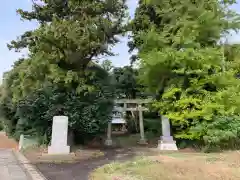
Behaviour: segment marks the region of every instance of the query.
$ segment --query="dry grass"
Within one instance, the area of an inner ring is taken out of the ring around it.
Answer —
[[[151,157],[139,158],[134,161],[130,162],[122,163],[115,163],[104,166],[94,171],[91,176],[90,180],[236,180],[240,179],[240,152],[225,152],[227,153],[215,154],[209,154],[191,153],[187,154],[173,153],[169,155],[160,155]]]

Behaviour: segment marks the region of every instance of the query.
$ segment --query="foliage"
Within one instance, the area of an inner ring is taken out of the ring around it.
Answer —
[[[202,140],[206,132],[193,130],[197,125],[205,123],[210,123],[218,121],[217,116],[230,117],[240,114],[239,104],[240,102],[240,80],[235,78],[239,71],[239,59],[236,51],[228,49],[224,50],[218,43],[220,37],[231,29],[237,30],[239,27],[240,16],[228,8],[232,1],[228,1],[220,2],[216,0],[207,1],[203,0],[195,2],[190,0],[184,1],[175,0],[170,2],[149,0],[149,1],[141,1],[133,23],[134,46],[139,49],[140,65],[140,72],[141,78],[146,86],[154,93],[158,94],[158,97],[154,104],[155,109],[172,120],[176,138],[196,140]],[[231,52],[234,54],[235,58],[231,58]],[[150,19],[150,23],[146,25],[146,21]]]
[[[144,94],[144,89],[145,87],[139,81],[139,77],[138,70],[133,68],[130,66],[126,66],[122,67],[117,67],[113,69],[112,73],[113,85],[115,88],[116,99],[117,98],[124,98],[133,99],[146,96],[146,94]]]
[[[152,119],[144,118],[144,128],[146,132],[149,132],[156,136],[157,134],[157,136],[161,135],[161,121],[158,120],[160,119]]]
[[[101,66],[105,71],[110,72],[114,67],[111,61],[109,60],[104,60],[101,64]]]
[[[194,128],[195,131],[199,131],[200,133],[204,134],[203,139],[207,145],[204,150],[208,152],[219,150],[229,149],[229,148],[233,149],[237,149],[239,148],[240,136],[240,121],[239,116],[215,116],[213,122],[209,123],[205,122],[195,127]]]
[[[52,116],[59,114],[64,114],[69,116],[70,122],[70,127],[78,134],[83,135],[82,138],[101,133],[109,119],[113,96],[108,72],[95,63],[99,57],[114,55],[110,50],[118,41],[117,35],[121,35],[125,33],[126,7],[125,0],[113,0],[97,1],[85,0],[77,1],[73,0],[63,1],[41,0],[34,3],[32,12],[28,12],[21,9],[17,10],[23,20],[34,20],[39,23],[39,27],[35,30],[26,32],[8,45],[9,48],[18,51],[28,47],[29,52],[29,56],[18,60],[14,65],[11,71],[7,72],[4,76],[3,85],[3,94],[1,97],[1,110],[6,120],[5,125],[6,123],[9,133],[17,138],[22,132],[50,138]]]
[[[76,90],[71,87],[66,87],[61,84],[53,84],[49,82],[46,82],[26,95],[15,101],[8,96],[3,98],[2,105],[1,107],[9,124],[10,129],[8,133],[15,136],[17,140],[21,133],[33,135],[37,137],[46,137],[45,141],[48,141],[51,134],[52,120],[53,116],[58,115],[65,115],[69,117],[69,128],[76,134],[81,135],[79,141],[82,141],[83,138],[89,137],[89,138],[105,131],[106,126],[111,117],[113,93],[113,88],[109,85],[108,74],[99,67],[89,67],[89,74],[93,74],[92,76],[88,76],[88,84],[94,85],[94,89],[89,92],[83,92],[79,94]],[[9,92],[16,87],[12,88],[9,88]],[[10,79],[9,75],[5,82]],[[8,103],[5,102],[9,99]]]
[[[18,40],[12,42],[8,45],[10,49],[13,48],[17,50],[20,50],[27,47],[31,53],[37,54],[42,60],[42,58],[55,64],[64,69],[71,70],[87,67],[88,63],[98,56],[113,55],[113,54],[110,50],[113,45],[118,42],[116,35],[122,35],[125,31],[125,26],[123,22],[126,18],[126,7],[125,0],[111,0],[99,1],[83,0],[79,1],[73,0],[69,0],[65,3],[49,0],[46,0],[35,3],[33,6],[33,11],[28,12],[21,9],[17,10],[23,20],[35,20],[40,23],[39,28],[33,31],[28,31],[21,35]]]
[[[33,130],[37,137],[47,135],[49,138],[51,131],[52,121],[52,117],[58,115],[64,115],[69,117],[69,128],[76,134],[80,137],[79,141],[82,141],[84,139],[88,139],[104,132],[111,117],[112,105],[112,96],[111,92],[107,92],[106,89],[103,91],[97,91],[89,93],[85,95],[80,95],[76,94],[76,92],[65,89],[62,89],[58,87],[51,86],[49,87],[45,87],[31,94],[19,102],[17,106],[17,115],[20,119],[24,120],[23,126],[28,129]],[[103,95],[99,95],[99,93],[103,93]],[[24,130],[26,134],[26,129],[24,129]]]
[[[156,49],[169,45],[174,45],[174,47],[183,48],[182,42],[188,43],[189,46],[192,40],[199,43],[202,47],[216,45],[221,36],[225,33],[228,33],[230,29],[238,31],[239,25],[239,16],[237,16],[236,12],[229,10],[229,5],[235,4],[235,1],[229,0],[224,1],[210,0],[212,1],[205,0],[195,1],[189,0],[185,1],[177,0],[168,1],[146,0],[140,0],[138,8],[136,9],[135,16],[130,25],[132,32],[132,41],[129,42],[130,51],[137,49],[146,51],[146,46],[142,47],[142,45],[147,42],[143,34],[147,33],[153,29],[158,33],[164,33],[164,37],[157,37],[152,34],[150,41],[148,41],[151,45],[147,50],[152,50],[153,46],[156,45]]]

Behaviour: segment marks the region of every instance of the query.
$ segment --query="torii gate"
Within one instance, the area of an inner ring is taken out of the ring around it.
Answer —
[[[118,99],[113,102],[118,105],[121,104],[123,104],[123,108],[119,107],[119,110],[125,113],[128,111],[138,111],[139,113],[139,117],[140,135],[140,139],[139,144],[145,144],[147,143],[145,137],[144,130],[143,115],[143,111],[147,111],[149,110],[141,105],[146,104],[152,102],[152,99]],[[107,138],[105,142],[105,145],[110,146],[112,145],[112,140],[111,136],[112,132],[112,123],[110,122],[108,123]],[[126,106],[129,104],[136,104],[136,107],[130,107]]]
[[[126,113],[126,111],[138,111],[139,113],[139,117],[140,135],[140,139],[139,144],[147,144],[145,137],[144,130],[143,115],[143,111],[147,111],[149,110],[141,105],[146,104],[152,102],[152,99],[117,99],[119,100],[115,100],[115,104],[123,104],[123,108],[120,108],[123,113]],[[178,150],[178,149],[172,135],[171,134],[170,128],[170,123],[168,118],[164,116],[161,116],[162,126],[162,136],[161,136],[159,141],[158,142],[158,149],[161,150]],[[105,142],[105,145],[110,146],[112,145],[112,140],[111,136],[112,132],[112,122],[108,122],[107,138]],[[134,107],[127,107],[127,104],[135,104],[138,106]]]

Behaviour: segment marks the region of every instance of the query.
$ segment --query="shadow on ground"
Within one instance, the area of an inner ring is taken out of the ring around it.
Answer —
[[[35,164],[35,165],[40,172],[42,172],[45,177],[49,180],[70,180],[68,179],[75,180],[88,180],[88,177],[91,172],[95,169],[101,166],[112,162],[117,160],[118,161],[123,161],[130,160],[136,156],[136,151],[133,151],[135,150],[128,148],[130,149],[113,149],[105,150],[105,155],[101,157],[97,158],[87,159],[89,160],[83,160],[79,162],[70,164],[55,164],[43,163]]]

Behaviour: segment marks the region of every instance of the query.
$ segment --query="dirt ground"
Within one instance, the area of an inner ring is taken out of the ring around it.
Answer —
[[[5,133],[6,132],[0,132],[0,149],[14,149],[18,150],[18,143],[12,139],[7,137]]]
[[[147,180],[226,180],[236,180],[240,179],[240,152],[236,151],[232,152],[216,153],[208,154],[184,151],[180,152],[160,152],[147,148],[129,148],[127,149],[117,149],[101,150],[104,152],[104,156],[82,160],[74,163],[35,163],[36,167],[45,175],[48,180],[66,180],[70,179],[79,180],[138,180],[142,179]]]
[[[40,172],[42,172],[45,177],[49,180],[66,180],[70,179],[75,180],[89,180],[89,176],[92,171],[101,166],[112,162],[117,160],[117,161],[121,162],[132,159],[136,154],[131,149],[127,149],[117,150],[112,149],[110,150],[103,151],[105,155],[97,158],[94,158],[82,160],[76,163],[64,163],[60,164],[44,163],[36,163],[35,165]]]

